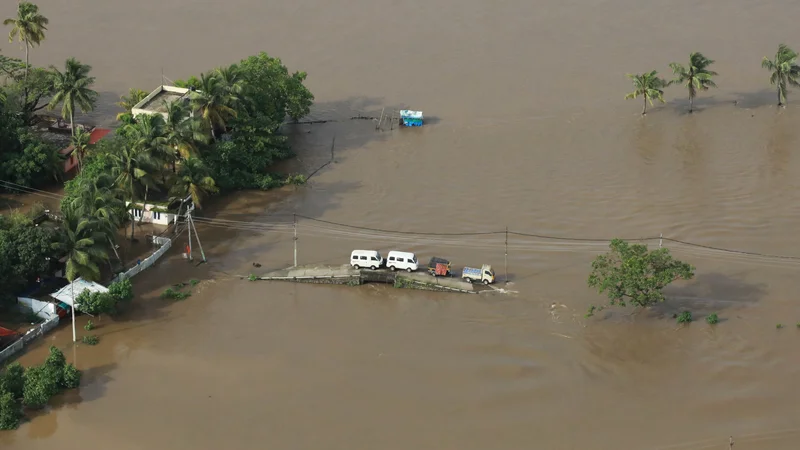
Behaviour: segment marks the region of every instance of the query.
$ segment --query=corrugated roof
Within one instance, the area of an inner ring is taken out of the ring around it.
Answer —
[[[104,286],[94,282],[83,280],[82,278],[78,278],[71,283],[63,287],[50,295],[52,297],[71,306],[73,305],[73,299],[78,297],[83,291],[88,290],[91,292],[108,292],[108,288]],[[77,305],[76,309],[80,309],[80,305]],[[73,289],[73,284],[74,286],[74,292]]]

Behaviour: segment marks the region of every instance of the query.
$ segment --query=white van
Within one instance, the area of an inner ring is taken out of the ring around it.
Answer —
[[[418,262],[415,254],[413,253],[397,251],[389,251],[386,262],[386,266],[392,270],[405,270],[408,272],[416,271],[418,268]]]
[[[372,250],[355,250],[351,252],[350,265],[356,269],[368,268],[375,270],[381,267],[384,261],[379,252]]]

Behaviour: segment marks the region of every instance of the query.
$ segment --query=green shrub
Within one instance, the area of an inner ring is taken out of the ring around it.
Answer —
[[[688,324],[692,322],[692,313],[689,311],[682,311],[677,317],[677,323],[680,324]]]
[[[133,299],[133,290],[132,285],[130,280],[126,278],[118,282],[112,283],[109,287],[109,294],[118,302],[128,302]]]
[[[56,384],[60,387],[63,383],[63,376],[64,368],[66,364],[66,360],[62,352],[57,348],[51,345],[49,355],[45,361],[44,366],[49,376],[51,376]]]
[[[196,279],[191,279],[189,282],[191,286],[196,286],[200,281]]]
[[[184,300],[192,295],[190,293],[172,289],[173,288],[168,288],[161,294],[161,298],[165,299],[174,300]]]
[[[718,323],[719,321],[719,319],[716,313],[713,313],[708,316],[705,319],[708,324],[713,325]]]
[[[91,345],[93,346],[98,344],[99,342],[99,338],[95,335],[86,335],[82,337],[82,341],[84,344]]]
[[[777,323],[779,324],[776,324],[776,329],[780,329],[784,327],[783,326],[781,323]]]
[[[0,430],[14,430],[18,427],[23,416],[21,405],[20,405],[11,392],[4,391],[0,391]]]
[[[63,372],[62,381],[62,387],[66,389],[72,389],[77,388],[80,384],[82,373],[72,364],[67,364],[64,368]]]
[[[84,329],[87,331],[90,331],[94,329],[95,327],[94,323],[90,320],[89,320],[85,326],[84,325]]]
[[[76,302],[79,310],[91,315],[110,314],[116,311],[116,306],[117,300],[110,293],[96,292],[91,292],[86,290],[77,296]]]
[[[57,375],[53,373],[44,366],[34,366],[26,369],[25,374],[25,380],[23,394],[23,403],[28,407],[36,409],[44,407],[52,396],[58,392],[59,388]]]
[[[8,392],[12,394],[13,398],[18,399],[23,397],[24,381],[24,376],[25,370],[19,363],[15,362],[7,366],[4,373],[0,374],[0,392]]]

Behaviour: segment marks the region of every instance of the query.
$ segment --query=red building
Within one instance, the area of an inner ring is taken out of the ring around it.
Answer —
[[[66,157],[64,164],[64,173],[67,174],[71,172],[78,164],[78,158],[74,151],[74,147],[71,145],[63,149],[58,152]],[[112,131],[109,129],[95,127],[90,134],[89,145],[93,145]]]

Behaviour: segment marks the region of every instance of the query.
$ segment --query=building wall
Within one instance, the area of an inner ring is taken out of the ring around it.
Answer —
[[[57,315],[55,305],[52,303],[42,301],[30,298],[18,297],[18,301],[22,306],[33,311],[37,316],[47,320]]]
[[[174,222],[177,214],[157,211],[153,211],[154,208],[159,209],[164,207],[149,204],[145,204],[143,209],[141,204],[135,204],[135,208],[131,210],[134,219],[138,221],[141,217],[143,223],[150,223],[162,225],[168,225]],[[130,205],[130,202],[125,202],[129,205]]]

